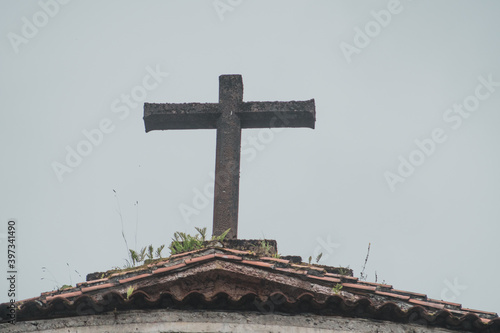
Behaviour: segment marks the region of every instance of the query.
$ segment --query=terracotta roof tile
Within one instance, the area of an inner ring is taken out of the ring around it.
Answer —
[[[285,264],[289,264],[290,261],[288,260],[278,258],[266,257],[260,257],[261,260],[269,261],[273,261]]]
[[[326,272],[324,268],[316,267],[312,266],[310,266],[306,269],[311,270],[313,270],[318,272],[322,272],[324,273]]]
[[[55,298],[59,297],[64,298],[68,298],[82,295],[82,291],[74,291],[76,292],[72,292],[60,294],[52,296],[48,296],[47,295],[46,300],[49,301]]]
[[[410,299],[410,296],[406,296],[398,294],[390,293],[389,292],[375,291],[376,294],[396,298],[407,301]]]
[[[462,305],[458,303],[456,303],[440,300],[433,299],[429,298],[430,301],[443,304],[447,305],[454,306],[461,308]]]
[[[460,317],[465,315],[469,313],[467,312],[466,312],[459,310],[451,309],[447,309],[445,310],[453,314],[460,316]]]
[[[375,291],[376,289],[376,287],[370,286],[366,286],[358,284],[346,283],[342,283],[343,286],[348,288],[364,290],[369,291]]]
[[[109,276],[109,278],[121,276],[133,273],[137,273],[140,272],[145,271],[145,269],[141,267],[142,268],[133,269],[135,270],[123,271],[117,272]],[[93,280],[92,282],[94,282]]]
[[[221,249],[228,252],[231,252],[235,254],[245,255],[246,254],[251,254],[251,252],[249,251],[244,251],[235,249],[223,248]]]
[[[478,310],[466,308],[462,308],[462,311],[477,313],[490,315],[494,316],[498,316],[498,314],[493,312],[489,312]]]
[[[233,260],[242,260],[242,257],[237,256],[233,255],[229,255],[217,253],[214,255],[218,258],[228,259]]]
[[[82,288],[81,289],[82,293],[86,293],[92,291],[102,289],[113,287],[116,284],[112,283],[104,283],[106,284],[102,284],[88,287]]]
[[[210,254],[202,256],[196,257],[195,257],[185,260],[186,265],[187,264],[191,264],[194,263],[201,262],[215,258],[216,254]]]
[[[186,252],[179,253],[179,254],[172,255],[171,254],[170,259],[182,257],[191,254],[196,253],[201,251],[205,251],[207,249],[201,248],[203,249],[198,249]]]
[[[302,270],[298,270],[289,268],[285,268],[277,267],[274,269],[281,271],[294,274],[307,275],[307,271]]]
[[[163,273],[166,272],[181,268],[186,266],[185,262],[178,264],[166,267],[160,268],[157,269],[153,271],[153,274]]]
[[[336,278],[350,280],[355,282],[359,280],[357,277],[353,277],[345,275],[338,274],[332,273],[325,273],[326,276],[334,277]]]
[[[444,309],[444,304],[440,304],[428,302],[418,300],[414,299],[410,299],[409,302],[412,303],[424,306],[440,309]]]
[[[427,298],[427,295],[425,294],[418,293],[406,291],[399,290],[393,289],[391,289],[391,292],[404,294],[405,295],[409,295],[419,297],[421,297],[425,299]]]
[[[366,285],[377,286],[375,287],[379,286],[379,287],[392,289],[393,287],[392,285],[382,284],[371,282],[364,281],[360,282]]]
[[[87,281],[79,283],[76,284],[77,287],[83,286],[85,285],[94,284],[110,280],[107,278],[103,278],[101,279],[94,280],[90,281]]]
[[[257,266],[262,267],[270,268],[274,268],[274,265],[269,263],[266,263],[261,261],[245,260],[241,260],[241,263]]]
[[[147,274],[143,274],[130,277],[125,279],[119,280],[119,284],[120,282],[121,284],[133,281],[147,277],[152,275],[149,273],[145,273]]]
[[[150,267],[160,266],[165,264],[169,262],[171,260],[163,260],[165,261],[161,261],[153,263],[147,265],[147,267],[152,268]]]
[[[324,277],[312,275],[307,275],[308,278],[313,278],[313,279],[325,281],[335,283],[340,283],[341,281],[340,279],[329,277]]]

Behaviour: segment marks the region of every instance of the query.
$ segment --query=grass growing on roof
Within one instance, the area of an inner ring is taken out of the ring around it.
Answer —
[[[194,236],[186,233],[180,232],[175,232],[171,243],[169,246],[172,255],[190,251],[198,249],[204,248],[206,244],[206,228],[201,228],[195,227],[198,233]],[[211,241],[218,241],[222,242],[227,235],[231,229],[227,229],[225,232],[218,236],[212,236]]]

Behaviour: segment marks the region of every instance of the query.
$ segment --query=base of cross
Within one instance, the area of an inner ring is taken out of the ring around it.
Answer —
[[[282,256],[278,254],[277,244],[277,240],[271,240],[267,239],[259,240],[231,239],[227,240],[226,238],[221,244],[207,244],[210,248],[210,245],[222,245],[224,248],[229,249],[247,252],[249,251],[258,256],[265,257],[272,257],[278,259],[287,260],[291,263],[297,264],[302,262],[302,257],[294,255]]]
[[[277,241],[269,239],[251,239],[247,240],[243,239],[226,239],[222,240],[214,240],[204,241],[199,248],[176,253],[167,258],[148,259],[144,261],[143,265],[121,269],[115,268],[105,272],[88,273],[85,281],[92,281],[126,274],[143,270],[149,274],[154,267],[162,269],[169,266],[174,266],[187,259],[179,259],[187,256],[194,258],[199,256],[203,257],[208,253],[216,254],[230,260],[256,260],[265,265],[262,260],[267,263],[271,262],[278,267],[285,268],[292,264],[301,265],[296,267],[308,268],[312,265],[323,270],[328,273],[337,274],[348,276],[353,276],[353,272],[351,268],[333,267],[317,264],[320,259],[316,259],[316,265],[311,262],[313,258],[309,256],[308,263],[302,263],[302,256],[294,255],[282,255],[278,254]],[[311,269],[308,274],[316,275],[318,270]]]
[[[266,239],[262,240],[256,240],[234,239],[225,239],[222,243],[225,248],[228,248],[243,251],[251,251],[259,255],[272,256],[276,256],[278,252],[277,247],[277,240],[270,240]]]

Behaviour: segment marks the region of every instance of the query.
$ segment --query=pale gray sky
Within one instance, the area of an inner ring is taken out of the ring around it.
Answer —
[[[244,130],[240,193],[239,238],[276,238],[280,253],[307,257],[323,252],[322,264],[350,266],[358,277],[370,242],[372,247],[366,270],[368,281],[388,282],[398,289],[426,293],[429,297],[462,303],[464,307],[500,312],[498,297],[500,210],[500,108],[500,4],[496,1],[261,1],[257,0],[155,1],[2,1],[0,5],[0,122],[1,236],[5,237],[7,220],[15,218],[18,224],[19,299],[32,297],[61,285],[83,281],[86,274],[123,265],[127,255],[121,234],[121,225],[113,189],[117,191],[129,246],[139,246],[168,244],[175,231],[195,232],[194,226],[212,228],[212,200],[202,193],[211,187],[215,161],[215,130],[144,132],[142,102],[217,102],[219,74],[243,74],[245,101],[316,100],[317,129]],[[5,280],[1,279],[0,302],[7,299]],[[68,149],[87,156],[68,156]],[[0,265],[6,271],[5,249]]]

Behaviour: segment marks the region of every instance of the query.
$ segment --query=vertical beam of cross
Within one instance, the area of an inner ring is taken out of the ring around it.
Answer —
[[[194,103],[170,104],[144,103],[144,119],[146,132],[153,130],[182,129],[217,129],[216,152],[216,165],[214,195],[213,235],[217,236],[230,229],[227,238],[232,239],[237,239],[238,221],[241,133],[242,128],[300,127],[315,128],[315,107],[314,100],[282,102],[243,102],[243,85],[241,75],[220,75],[219,80],[219,103]]]
[[[219,235],[230,228],[229,238],[237,238],[238,220],[239,190],[240,166],[241,128],[240,120],[236,112],[243,99],[243,85],[241,76],[231,75],[219,76],[219,94],[220,116],[217,122],[216,157],[214,197],[213,228],[213,235]]]

